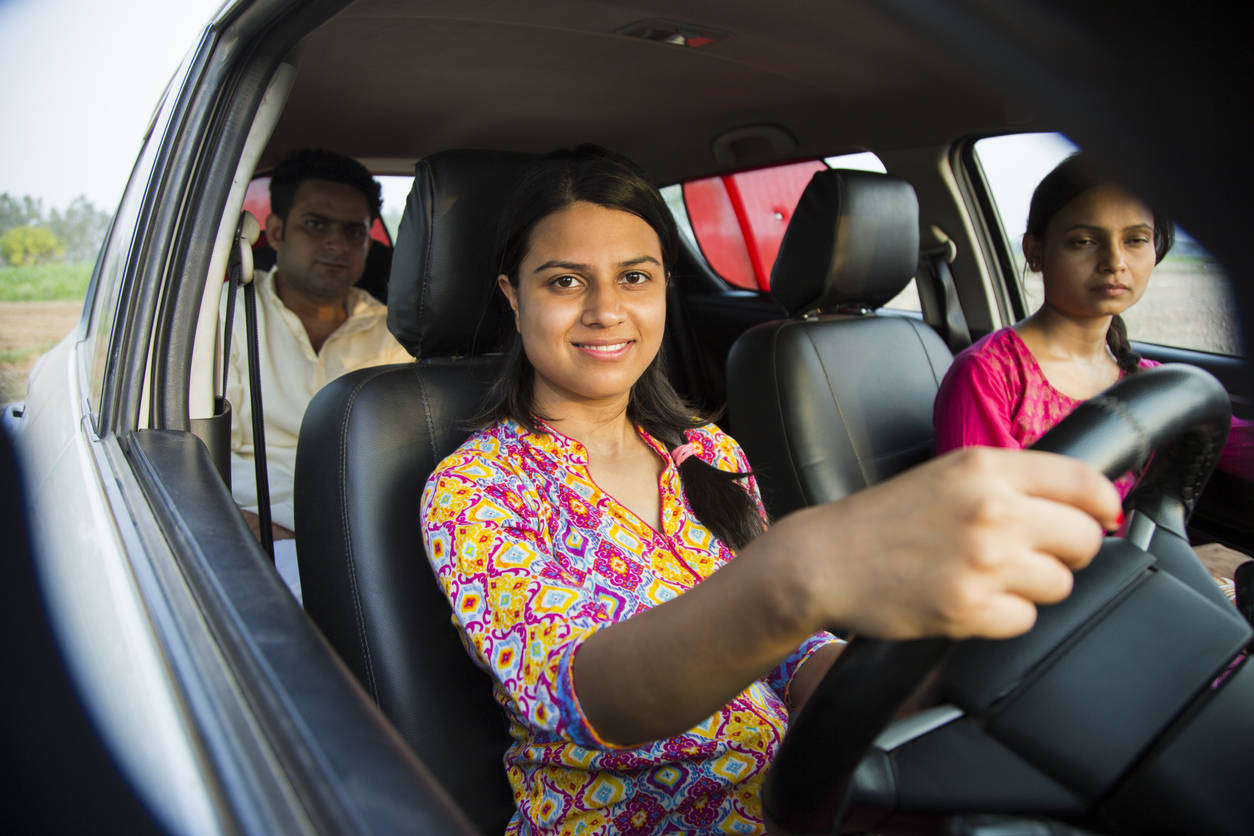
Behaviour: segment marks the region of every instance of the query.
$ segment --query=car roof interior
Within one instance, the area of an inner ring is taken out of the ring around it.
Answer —
[[[586,140],[633,156],[660,183],[770,163],[870,148],[936,146],[973,131],[1030,130],[1031,119],[962,66],[936,39],[902,31],[897,21],[866,4],[848,3],[835,15],[828,0],[776,5],[767,16],[755,0],[710,3],[494,2],[469,5],[452,0],[415,4],[395,0],[362,0],[351,4],[301,41],[291,96],[260,163],[267,167],[289,150],[316,144],[364,159],[379,173],[410,173],[412,160],[449,147],[541,152]]]

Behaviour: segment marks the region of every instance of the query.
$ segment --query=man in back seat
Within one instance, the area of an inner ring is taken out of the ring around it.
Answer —
[[[265,222],[266,235],[277,256],[274,269],[255,274],[262,400],[276,565],[296,597],[300,597],[293,536],[293,475],[299,427],[308,402],[326,383],[347,372],[372,365],[407,362],[413,359],[391,334],[386,326],[386,307],[354,284],[362,277],[371,243],[369,229],[381,210],[380,186],[359,162],[332,152],[306,149],[293,153],[273,171],[270,185],[271,213]],[[246,334],[242,306],[237,306],[230,351],[227,396],[234,408],[231,435],[232,491],[253,532],[260,537],[248,375]],[[225,299],[219,315],[225,318]]]

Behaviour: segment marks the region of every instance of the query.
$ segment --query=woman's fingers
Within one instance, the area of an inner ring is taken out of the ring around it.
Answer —
[[[1020,597],[1032,603],[1045,604],[1054,604],[1066,598],[1072,590],[1074,578],[1073,571],[1052,553],[1026,551],[1008,566],[1001,585],[1002,592]]]
[[[1026,543],[1038,553],[1051,556],[1071,570],[1078,570],[1087,565],[1100,547],[1105,531],[1102,525],[1088,513],[1080,510],[1073,506],[1037,497],[1025,497],[1021,502],[1023,516],[1021,533]]]
[[[1113,484],[1094,468],[1078,460],[1056,454],[1030,450],[1005,452],[1015,453],[1012,464],[1004,471],[1005,477],[1025,494],[1069,506],[1088,515],[1098,522],[1103,529],[1110,530],[1116,527],[1121,511],[1120,497]]]
[[[836,592],[833,599],[850,608],[836,615],[856,631],[890,639],[929,635],[1004,637],[1027,631],[1035,621],[1035,605],[1060,602],[1072,590],[1072,572],[1086,565],[1099,550],[1105,527],[1113,527],[1119,514],[1119,496],[1108,480],[1083,463],[1048,453],[974,448],[951,454],[837,505],[852,513],[862,534],[855,533],[847,516],[833,517],[828,542],[840,542],[849,550],[839,574],[852,588]]]
[[[959,639],[977,637],[993,639],[1010,638],[1025,633],[1034,625],[1037,612],[1034,604],[1021,596],[1005,593],[990,596],[984,607],[959,629],[949,632],[949,637]]]

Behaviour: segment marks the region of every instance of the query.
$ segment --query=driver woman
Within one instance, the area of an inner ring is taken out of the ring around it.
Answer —
[[[898,640],[929,635],[1005,637],[1030,628],[1037,604],[1058,601],[1070,591],[1072,571],[1088,563],[1118,515],[1118,494],[1104,477],[1077,461],[1038,452],[963,451],[837,503],[800,511],[769,526],[745,455],[731,438],[687,407],[665,380],[660,359],[668,282],[678,247],[675,224],[660,194],[630,161],[600,149],[586,147],[548,155],[525,175],[505,211],[500,237],[498,286],[512,307],[518,335],[476,432],[435,470],[424,491],[420,517],[428,554],[473,658],[490,673],[515,739],[504,760],[517,808],[509,833],[762,833],[760,785],[789,721],[842,648],[826,628]]]

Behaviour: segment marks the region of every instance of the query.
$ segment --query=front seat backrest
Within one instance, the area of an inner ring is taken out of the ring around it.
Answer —
[[[940,381],[953,358],[941,338],[919,318],[874,313],[908,284],[916,268],[919,242],[917,197],[909,183],[893,176],[831,169],[816,173],[803,193],[783,239],[771,277],[771,292],[783,305],[791,318],[757,325],[739,337],[728,354],[728,422],[754,468],[771,514],[780,516],[800,508],[840,498],[889,477],[930,457],[933,445],[932,404]]]
[[[450,619],[450,607],[434,579],[421,541],[418,515],[421,492],[433,468],[467,438],[467,421],[477,413],[500,360],[496,351],[513,326],[495,300],[494,235],[500,208],[531,157],[475,150],[439,153],[419,163],[398,234],[389,287],[389,328],[419,363],[363,369],[336,379],[313,398],[302,423],[295,469],[295,522],[304,607],[348,666],[429,769],[482,830],[501,833],[514,809],[501,759],[510,740],[488,676],[473,665]]]

